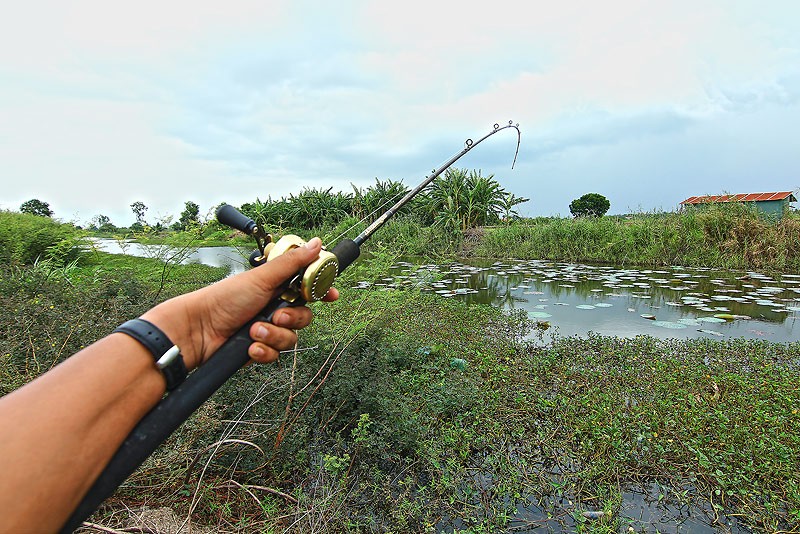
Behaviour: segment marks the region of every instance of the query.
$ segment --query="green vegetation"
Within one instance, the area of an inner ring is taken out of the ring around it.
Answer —
[[[49,203],[36,199],[31,199],[21,204],[20,211],[22,213],[38,216],[47,217],[51,217],[53,213],[49,206]]]
[[[644,336],[631,339],[594,336],[531,343],[523,340],[531,325],[522,315],[409,291],[371,291],[350,289],[354,281],[383,276],[396,251],[452,253],[472,249],[472,254],[652,264],[674,263],[797,269],[800,255],[800,219],[790,216],[772,225],[736,205],[699,213],[524,221],[474,234],[442,224],[424,227],[412,211],[386,225],[371,242],[374,259],[345,273],[339,302],[314,305],[316,321],[301,333],[299,352],[285,354],[275,366],[247,366],[194,415],[100,511],[94,520],[119,529],[128,509],[144,503],[168,506],[222,532],[429,532],[439,528],[461,532],[494,532],[538,527],[586,532],[618,532],[643,526],[623,514],[628,489],[645,486],[669,510],[692,508],[767,532],[800,530],[800,343],[778,344],[759,341],[659,340]],[[220,279],[225,271],[197,265],[168,265],[158,260],[88,252],[77,229],[40,216],[3,212],[0,216],[0,337],[0,395],[13,390],[161,300]],[[203,224],[167,237],[179,240],[230,236],[230,230]],[[297,233],[337,236],[358,220],[344,217]],[[604,511],[600,519],[586,519],[583,511]],[[533,514],[520,520],[519,508]],[[363,194],[362,211],[370,205]]]
[[[38,259],[52,261],[60,265],[74,261],[79,255],[84,243],[79,232],[70,225],[61,224],[47,217],[23,213],[0,211],[0,263],[29,264],[33,263]]]
[[[780,271],[797,271],[800,267],[800,217],[787,215],[776,223],[766,221],[754,211],[741,204],[730,203],[713,207],[703,212],[691,211],[684,213],[636,214],[629,218],[618,218],[538,219],[488,231],[470,253],[475,256],[549,259],[560,261],[611,263],[621,265],[669,265],[706,266],[727,269],[764,269]]]
[[[780,221],[768,220],[747,205],[732,203],[716,205],[704,211],[691,210],[683,213],[638,213],[627,216],[515,219],[512,207],[525,200],[498,190],[490,178],[481,178],[480,173],[457,170],[435,183],[427,195],[388,222],[363,248],[370,252],[386,250],[401,254],[435,257],[455,256],[528,259],[655,266],[674,265],[789,271],[800,269],[800,215],[788,212]],[[362,219],[405,191],[401,183],[377,181],[375,186],[354,195],[308,190],[283,202],[259,202],[243,205],[242,209],[278,237],[293,232],[307,239],[319,234],[327,244],[345,236],[351,237],[365,228],[370,219]],[[195,227],[195,234],[172,234],[173,243],[190,237],[195,244],[227,244],[236,234],[212,221]],[[148,242],[162,242],[168,234],[152,232],[137,233],[135,238]],[[248,240],[241,237],[233,243],[248,245]],[[507,224],[491,226],[503,217]]]
[[[745,341],[661,341],[646,337],[623,339],[600,337],[558,339],[543,346],[525,343],[521,337],[530,326],[522,316],[408,291],[374,292],[353,290],[342,280],[343,296],[337,303],[315,305],[316,322],[301,333],[301,352],[286,354],[276,366],[250,366],[238,374],[144,465],[94,519],[119,528],[124,509],[144,502],[172,508],[222,532],[369,532],[385,528],[393,532],[424,532],[454,524],[464,532],[492,532],[526,525],[516,518],[518,505],[533,510],[535,523],[578,531],[617,532],[630,524],[621,513],[627,488],[650,484],[667,506],[700,506],[712,514],[729,514],[761,531],[791,530],[800,526],[800,391],[797,387],[800,345]],[[187,291],[221,277],[220,270],[191,265],[174,270],[167,290],[157,296],[161,278],[159,262],[138,258],[90,254],[71,267],[2,267],[0,330],[6,341],[0,361],[0,394],[12,390],[170,294]],[[353,276],[377,276],[392,258],[379,256]],[[587,510],[604,510],[603,519],[591,522],[580,514]]]
[[[515,207],[530,200],[505,192],[492,176],[483,177],[479,171],[451,169],[385,225],[363,249],[370,252],[386,250],[401,254],[437,257],[455,256],[528,259],[655,266],[674,265],[783,271],[800,270],[800,215],[789,212],[779,221],[769,220],[746,204],[726,203],[680,213],[637,213],[626,216],[521,219],[516,212]],[[277,237],[294,232],[306,239],[318,235],[327,243],[333,243],[345,236],[352,237],[409,190],[400,182],[376,180],[375,184],[365,189],[353,188],[353,194],[326,190],[308,189],[286,198],[244,204],[239,208]],[[138,221],[128,231],[117,230],[107,219],[94,221],[93,228],[104,230],[96,235],[133,238],[144,243],[190,243],[194,246],[251,245],[247,238],[212,220],[201,221],[197,204],[188,201],[181,220],[170,227],[168,219],[151,226],[141,223],[146,207],[141,202],[130,205]],[[593,192],[573,201],[572,207],[576,214],[602,215],[608,208],[608,200]]]
[[[450,169],[438,178],[424,191],[407,204],[399,213],[421,225],[439,227],[452,232],[459,232],[475,226],[498,223],[502,214],[509,216],[515,215],[513,207],[528,200],[517,197],[506,192],[492,175],[485,177],[478,171],[468,171],[464,169]],[[240,206],[243,212],[268,228],[289,228],[306,230],[335,226],[348,219],[371,221],[397,202],[410,189],[401,182],[377,180],[375,185],[365,189],[353,188],[354,194],[306,188],[299,194],[276,200],[268,199],[264,202],[259,200]]]

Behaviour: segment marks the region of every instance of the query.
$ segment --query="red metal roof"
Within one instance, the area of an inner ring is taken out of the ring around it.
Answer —
[[[755,193],[749,194],[721,195],[699,196],[693,196],[679,203],[683,205],[690,204],[703,204],[719,202],[755,202],[775,200],[782,200],[788,198],[788,202],[796,202],[797,200],[792,193],[792,191],[786,192]]]

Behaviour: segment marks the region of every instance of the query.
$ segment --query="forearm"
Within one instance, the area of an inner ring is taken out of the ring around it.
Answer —
[[[29,384],[0,399],[0,532],[49,532],[61,527],[135,425],[163,396],[167,383],[154,364],[153,355],[133,338],[118,332],[102,339]],[[322,243],[315,237],[306,246],[289,251],[265,265],[194,292],[171,299],[144,314],[143,318],[158,326],[172,342],[180,347],[188,370],[203,364],[228,337],[266,306],[283,282],[318,256]],[[274,324],[257,322],[249,329],[252,340],[248,353],[256,362],[269,363],[296,343],[297,337],[293,330],[303,328],[311,322],[312,311],[304,306],[281,309],[273,318]],[[335,300],[339,293],[332,288],[324,300]]]
[[[165,389],[165,381],[154,365],[152,355],[136,341],[124,334],[112,334],[78,353],[46,374],[0,400],[0,510],[15,510],[14,514],[0,514],[0,532],[54,531],[61,526],[133,427],[160,399]]]

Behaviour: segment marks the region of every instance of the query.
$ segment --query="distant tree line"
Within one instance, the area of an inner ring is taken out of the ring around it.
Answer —
[[[425,190],[402,208],[398,214],[412,217],[422,226],[439,226],[446,230],[457,232],[478,226],[493,225],[519,218],[517,206],[530,200],[507,192],[491,175],[482,177],[481,170],[449,169]],[[399,181],[376,179],[373,185],[363,188],[351,184],[352,192],[333,192],[332,188],[325,189],[305,188],[298,193],[274,200],[270,197],[241,205],[239,210],[264,225],[283,228],[310,229],[328,225],[336,225],[345,219],[370,220],[380,215],[411,190]],[[187,201],[177,221],[173,222],[171,215],[149,223],[146,219],[147,206],[140,200],[129,205],[136,221],[128,228],[134,231],[186,230],[201,224],[198,203]],[[51,217],[53,213],[46,202],[33,198],[21,206],[20,211],[37,215]],[[89,222],[89,228],[95,231],[112,232],[118,230],[107,215],[97,214]]]

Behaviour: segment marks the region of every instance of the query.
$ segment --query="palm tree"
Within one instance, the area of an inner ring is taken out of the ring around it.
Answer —
[[[504,211],[506,224],[509,224],[512,216],[518,217],[519,215],[518,211],[512,208],[517,205],[527,202],[531,199],[527,198],[521,197],[516,197],[515,195],[510,193],[506,193],[503,199],[502,206]]]
[[[450,169],[441,177],[434,181],[419,205],[424,220],[438,222],[454,230],[464,231],[473,227],[495,222],[502,211],[505,192],[492,175],[486,177],[482,176],[480,171],[468,171],[464,169]]]

